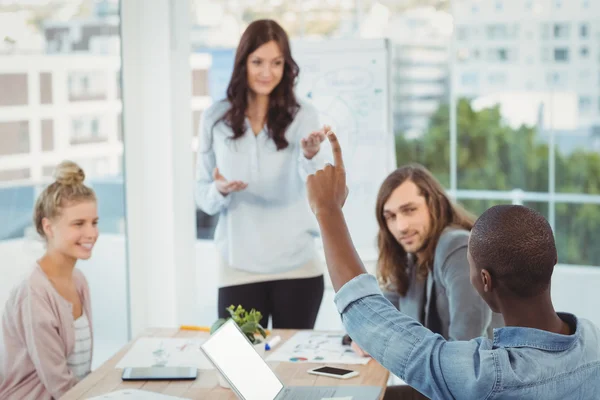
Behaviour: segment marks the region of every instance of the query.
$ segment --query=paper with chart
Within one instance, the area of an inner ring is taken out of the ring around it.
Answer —
[[[116,368],[121,369],[129,367],[137,367],[139,368],[160,366],[173,367],[194,367],[200,369],[215,369],[210,362],[205,356],[200,347],[204,343],[205,339],[190,338],[139,338],[123,358],[117,364]]]
[[[183,400],[184,398],[166,395],[158,393],[148,391],[131,389],[126,389],[113,392],[87,399],[88,400]]]
[[[376,197],[381,183],[396,166],[394,137],[391,127],[389,80],[389,46],[385,40],[330,40],[319,43],[297,41],[292,44],[293,54],[301,69],[296,90],[297,97],[314,105],[319,112],[321,124],[331,125],[340,142],[346,167],[349,196],[344,206],[344,210],[353,240],[358,249],[374,251],[376,247],[377,222],[374,216]],[[327,145],[326,151],[331,151]]]
[[[371,358],[358,356],[349,346],[342,344],[344,333],[324,333],[303,331],[297,333],[265,359],[268,361],[291,362],[322,363],[325,364],[355,364],[364,365],[368,363]]]

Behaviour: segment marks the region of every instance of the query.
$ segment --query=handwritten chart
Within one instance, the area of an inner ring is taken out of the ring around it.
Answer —
[[[343,333],[338,333],[298,332],[272,354],[265,359],[268,361],[291,362],[324,363],[325,364],[353,364],[364,365],[368,363],[371,358],[358,356],[350,347],[342,344]]]

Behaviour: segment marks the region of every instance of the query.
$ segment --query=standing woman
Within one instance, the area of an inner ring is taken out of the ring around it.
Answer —
[[[234,69],[227,91],[227,99],[216,103],[204,112],[201,119],[197,167],[196,199],[200,208],[209,215],[220,214],[214,237],[219,257],[218,317],[227,317],[226,307],[239,304],[248,310],[255,308],[265,316],[265,326],[271,316],[273,328],[313,329],[322,299],[324,288],[323,267],[315,247],[318,228],[308,205],[304,185],[306,178],[324,165],[325,160],[320,149],[327,127],[320,128],[317,111],[310,105],[296,99],[293,88],[300,69],[292,57],[287,35],[277,23],[271,20],[259,20],[250,24],[242,36],[236,53]]]

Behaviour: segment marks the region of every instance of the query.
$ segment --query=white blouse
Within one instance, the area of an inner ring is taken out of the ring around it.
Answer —
[[[299,269],[316,258],[315,238],[319,235],[316,220],[309,207],[305,186],[306,177],[325,165],[332,158],[330,146],[326,148],[327,141],[323,142],[319,153],[310,160],[304,158],[300,141],[312,132],[322,128],[317,111],[312,105],[302,101],[298,113],[284,134],[290,145],[286,149],[278,151],[273,140],[269,139],[265,128],[255,136],[247,120],[247,132],[235,141],[230,139],[233,134],[232,130],[222,122],[215,124],[231,106],[224,100],[214,104],[203,113],[200,124],[200,133],[196,173],[196,199],[199,207],[205,212],[212,215],[219,213],[219,218],[215,233],[215,243],[226,265],[232,268],[255,274],[277,274]],[[224,196],[219,193],[213,181],[213,171],[216,166],[227,180],[240,180],[249,184],[245,190]]]

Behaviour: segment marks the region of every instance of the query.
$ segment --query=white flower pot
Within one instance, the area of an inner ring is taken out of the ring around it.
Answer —
[[[262,341],[258,343],[253,345],[254,348],[259,355],[264,358],[265,352],[265,343],[266,342]],[[230,386],[226,379],[223,377],[221,373],[217,370],[219,385],[224,388],[230,388]]]

